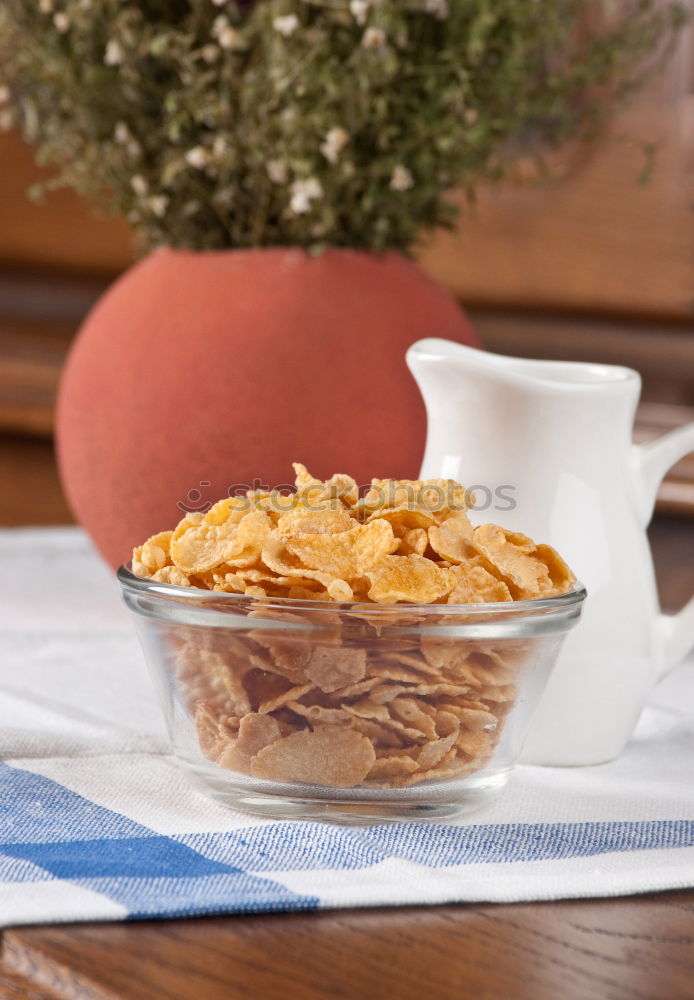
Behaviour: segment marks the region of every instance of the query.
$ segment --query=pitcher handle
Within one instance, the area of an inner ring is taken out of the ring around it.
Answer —
[[[659,487],[668,470],[686,455],[694,450],[694,422],[675,429],[659,438],[641,445],[634,445],[638,478],[640,486],[642,514],[644,525],[650,523]],[[694,597],[692,597],[682,610],[673,615],[660,614],[656,622],[656,632],[660,654],[658,676],[662,677],[684,657],[694,646]]]

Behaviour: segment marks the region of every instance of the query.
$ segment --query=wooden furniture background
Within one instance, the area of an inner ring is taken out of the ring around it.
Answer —
[[[50,927],[7,931],[0,975],[0,996],[5,1000],[120,1000],[350,1000],[532,1000],[686,1000],[694,995],[694,893],[669,893],[650,898],[507,905],[476,905],[356,911],[300,915],[268,915],[129,925]]]

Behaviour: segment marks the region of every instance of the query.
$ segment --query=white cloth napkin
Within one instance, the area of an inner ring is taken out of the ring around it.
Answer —
[[[619,761],[581,769],[518,766],[503,796],[467,821],[354,827],[262,820],[223,808],[191,785],[171,757],[157,699],[115,581],[78,529],[0,530],[0,910],[0,924],[182,916],[213,913],[467,901],[515,901],[615,895],[694,886],[694,660],[681,666],[657,688],[631,743]]]

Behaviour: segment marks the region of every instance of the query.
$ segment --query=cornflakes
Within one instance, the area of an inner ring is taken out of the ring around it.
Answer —
[[[134,549],[132,559],[133,572],[137,575],[144,577],[149,577],[166,567],[169,561],[169,554],[172,531],[164,531],[152,536],[141,546]]]
[[[232,770],[248,773],[253,758],[261,749],[282,737],[281,729],[277,720],[269,716],[251,713],[241,719],[237,738],[225,745],[217,762],[223,767]]]
[[[430,527],[428,533],[429,542],[434,551],[442,558],[452,563],[462,563],[472,554],[471,545],[474,529],[465,513],[459,513],[447,519],[440,524]]]
[[[378,519],[365,524],[359,524],[348,531],[342,531],[332,535],[310,535],[294,536],[286,541],[286,549],[309,569],[321,571],[337,578],[347,580],[366,575],[368,571],[397,548],[399,541],[395,538],[391,525],[383,519]]]
[[[171,557],[175,566],[185,573],[192,574],[203,573],[229,561],[240,553],[242,547],[237,537],[238,531],[237,523],[227,521],[221,524],[209,524],[203,523],[189,528],[179,537],[172,540],[171,547]]]
[[[440,568],[432,561],[416,554],[406,556],[385,555],[366,575],[372,583],[368,595],[371,600],[380,603],[406,602],[420,604],[432,603],[442,598],[451,591],[455,581],[455,577],[450,570]]]
[[[188,513],[173,530],[153,535],[133,551],[132,572],[157,583],[214,591],[245,601],[245,625],[237,635],[226,629],[182,629],[173,655],[182,708],[193,718],[202,755],[228,770],[267,781],[304,783],[333,788],[373,787],[404,788],[424,782],[452,781],[484,767],[500,742],[507,714],[518,701],[520,675],[534,648],[525,639],[475,640],[408,631],[420,614],[411,605],[483,605],[554,596],[569,592],[576,578],[555,549],[494,525],[472,526],[467,513],[472,498],[460,484],[447,480],[374,480],[361,500],[355,479],[338,473],[324,482],[296,463],[296,492],[257,490],[220,500],[206,514]],[[304,631],[318,615],[320,645]],[[445,612],[464,622],[467,612],[448,607]],[[290,612],[275,602],[288,598],[298,601]],[[334,612],[304,602],[332,602]],[[348,629],[341,604],[351,603]],[[369,605],[380,605],[377,622]]]
[[[359,733],[341,726],[329,726],[319,725],[313,730],[302,730],[267,745],[254,756],[251,762],[251,774],[257,778],[274,781],[295,782],[345,788],[360,784],[367,776],[375,761],[375,752],[370,741]]]
[[[366,670],[366,653],[364,649],[345,647],[336,649],[321,647],[314,649],[305,670],[306,676],[318,686],[323,692],[333,692],[351,684],[355,684],[364,678]]]
[[[152,574],[151,579],[155,582],[160,582],[182,587],[187,587],[191,586],[191,579],[176,566],[166,565]]]
[[[553,583],[547,564],[541,559],[542,555],[531,539],[524,535],[508,531],[495,525],[485,525],[474,529],[472,543],[473,548],[487,561],[489,565],[509,588],[513,597],[517,599],[530,599],[562,593],[576,580],[556,552],[548,547],[551,556],[553,572],[566,581],[566,585],[559,588]]]

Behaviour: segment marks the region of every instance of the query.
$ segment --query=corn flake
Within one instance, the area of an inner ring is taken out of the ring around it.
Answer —
[[[359,682],[364,678],[366,670],[366,650],[348,647],[334,648],[317,647],[312,653],[305,670],[306,676],[318,686],[322,691],[330,693]]]
[[[282,734],[280,726],[276,719],[266,715],[250,713],[244,716],[241,720],[237,739],[223,750],[218,761],[221,766],[228,769],[245,773],[250,773],[251,759],[262,749],[280,738]]]
[[[430,527],[428,533],[429,542],[432,548],[441,558],[453,563],[462,563],[472,554],[471,545],[474,529],[467,516],[464,512],[455,515],[447,519],[440,524]]]
[[[440,568],[430,560],[415,554],[407,556],[385,556],[370,570],[365,573],[371,582],[371,587],[368,593],[371,600],[382,603],[406,602],[420,604],[432,603],[444,597],[455,585],[456,580],[454,574],[449,570]]]
[[[313,730],[301,730],[267,745],[255,755],[251,763],[251,773],[256,778],[273,781],[302,783],[344,788],[358,785],[366,778],[375,761],[375,752],[372,744],[367,738],[351,729],[343,726],[319,726]]]
[[[399,543],[395,536],[389,523],[381,518],[364,525],[358,525],[348,531],[331,536],[328,544],[323,536],[307,535],[287,540],[287,549],[305,565],[312,569],[323,571],[343,580],[347,580],[362,576],[384,556],[394,551]]]
[[[472,543],[473,547],[499,575],[509,588],[514,598],[525,600],[547,595],[554,590],[547,566],[532,554],[536,551],[533,541],[523,534],[507,531],[494,525],[485,525],[474,529]]]
[[[451,568],[456,576],[457,582],[449,594],[447,601],[450,604],[498,603],[512,601],[513,599],[508,586],[482,566],[476,557]]]
[[[152,574],[151,579],[155,582],[160,582],[182,587],[188,587],[193,585],[191,580],[188,576],[175,566],[167,565]]]
[[[196,526],[190,527],[179,536],[171,539],[171,557],[175,566],[187,574],[203,573],[228,562],[240,553],[242,547],[237,537],[238,525],[230,520],[218,525],[202,523]]]
[[[354,520],[346,509],[338,502],[332,502],[317,510],[300,506],[293,510],[281,515],[277,523],[277,528],[280,534],[285,537],[291,537],[295,535],[316,534],[333,534],[351,530],[354,526]]]

